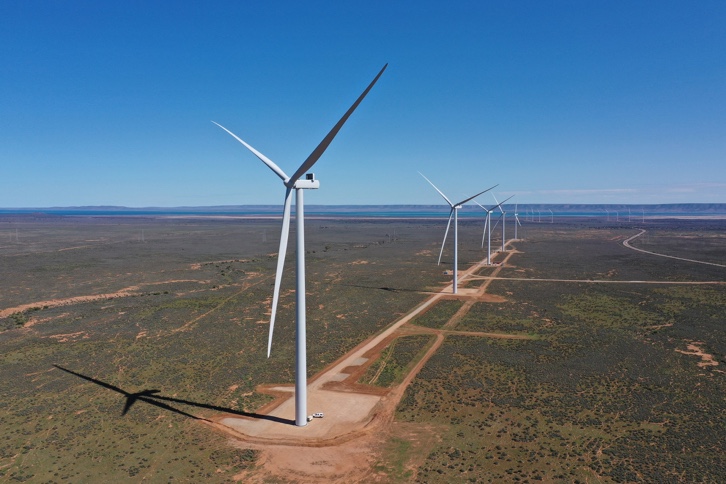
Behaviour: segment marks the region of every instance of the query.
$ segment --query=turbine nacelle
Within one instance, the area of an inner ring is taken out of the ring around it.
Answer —
[[[318,189],[320,186],[320,182],[315,177],[313,173],[306,174],[304,179],[300,179],[296,180],[292,186],[286,184],[289,188],[302,189]]]

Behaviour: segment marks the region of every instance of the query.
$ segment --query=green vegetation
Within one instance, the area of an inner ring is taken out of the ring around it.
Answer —
[[[413,475],[413,470],[406,468],[405,464],[412,458],[411,452],[413,448],[410,441],[398,438],[391,438],[386,444],[383,453],[385,457],[385,463],[379,462],[374,468],[375,471],[387,475],[390,479],[398,481],[409,481]]]
[[[448,300],[444,299],[439,301],[422,314],[415,318],[412,322],[412,324],[432,328],[442,328],[456,312],[463,306],[463,300]]]
[[[519,334],[524,333],[529,334],[541,331],[547,324],[546,318],[538,314],[526,304],[508,302],[504,303],[474,303],[467,314],[458,322],[456,329],[463,331],[496,332],[511,334]]]
[[[19,312],[11,314],[8,318],[13,324],[9,326],[5,329],[9,329],[13,327],[22,327],[28,322],[29,318],[29,311],[22,311],[24,312]]]
[[[401,336],[393,340],[384,350],[381,355],[368,369],[360,379],[361,383],[384,387],[388,387],[401,382],[402,379],[422,356],[435,339],[433,335],[412,335],[410,336]]]

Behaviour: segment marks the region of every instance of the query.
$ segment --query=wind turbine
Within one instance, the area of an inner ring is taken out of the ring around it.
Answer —
[[[485,235],[486,237],[488,233],[487,242],[487,248],[488,246],[487,255],[487,265],[491,265],[491,257],[490,259],[491,251],[491,212],[502,204],[498,204],[488,209],[479,203],[475,201],[479,206],[487,212],[483,234],[482,241],[482,247],[483,249]],[[502,202],[503,203],[510,199],[510,197]]]
[[[515,221],[514,225],[515,229],[515,234],[514,239],[517,240],[518,240],[517,229],[517,225],[521,226],[521,223],[518,217],[518,212],[517,208],[518,206],[519,205],[515,204],[515,211],[514,213]]]
[[[553,211],[551,209],[547,209],[550,211],[551,215],[551,223],[553,223],[554,222],[553,217]]]
[[[442,255],[452,218],[454,219],[454,251],[453,274],[453,293],[457,294],[458,260],[458,209],[466,203],[497,186],[497,185],[478,193],[477,194],[457,203],[453,203],[427,178],[419,172],[419,173],[444,199],[451,207],[450,213],[437,265],[440,265]]]
[[[505,252],[505,244],[506,240],[505,235],[505,227],[506,213],[503,208],[502,203],[499,203],[494,195],[495,194],[492,194],[499,209],[501,213],[500,217],[502,221],[502,247],[501,252]]]
[[[304,226],[304,205],[303,190],[319,188],[319,182],[312,173],[306,173],[318,160],[328,147],[343,125],[376,83],[387,67],[387,63],[359,97],[291,177],[289,176],[271,160],[224,127],[215,122],[214,123],[228,133],[247,148],[277,175],[282,180],[286,190],[285,194],[281,234],[272,304],[267,356],[270,356],[273,332],[289,233],[292,195],[294,189],[296,197],[296,233],[297,239],[296,262],[296,366],[295,389],[295,425],[302,427],[307,425],[307,375],[306,360],[305,261]]]

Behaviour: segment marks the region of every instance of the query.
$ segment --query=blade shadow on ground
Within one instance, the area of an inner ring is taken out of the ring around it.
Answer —
[[[207,409],[229,414],[262,420],[266,420],[289,425],[295,425],[295,420],[268,415],[242,411],[193,401],[159,395],[160,390],[152,389],[144,390],[134,393],[128,392],[116,386],[95,378],[84,375],[54,364],[55,368],[95,384],[123,395],[126,399],[122,413],[122,416],[126,415],[133,405],[138,401],[146,403],[195,420],[211,421],[203,417],[199,417],[181,410],[170,405],[164,402],[169,402]]]
[[[355,284],[336,283],[335,285],[351,287],[365,289],[369,289],[386,291],[391,292],[407,292],[422,293],[426,293],[427,291],[420,289],[400,288],[396,288],[385,286],[370,286]]]

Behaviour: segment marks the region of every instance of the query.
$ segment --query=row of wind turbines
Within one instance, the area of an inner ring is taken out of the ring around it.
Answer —
[[[464,204],[473,200],[478,205],[486,212],[485,223],[482,238],[482,247],[483,249],[485,237],[487,240],[487,265],[491,265],[491,232],[492,228],[491,217],[492,212],[498,209],[500,212],[500,219],[502,223],[502,244],[501,251],[505,253],[506,237],[505,227],[506,219],[506,212],[503,206],[504,203],[511,199],[514,195],[511,196],[501,202],[497,200],[495,195],[492,193],[495,202],[494,206],[487,208],[475,200],[479,196],[489,191],[498,186],[498,184],[493,186],[457,203],[452,203],[449,198],[424,175],[419,173],[444,199],[450,207],[450,212],[437,264],[440,265],[444,249],[448,235],[452,219],[454,220],[454,231],[453,242],[454,246],[453,269],[453,277],[452,290],[454,294],[458,294],[458,211]],[[517,225],[521,226],[517,211],[515,204],[514,218],[515,216],[515,234],[514,238],[517,239]]]
[[[304,210],[304,190],[319,189],[320,183],[313,174],[308,172],[321,157],[344,124],[377,82],[388,66],[386,63],[352,105],[313,151],[291,176],[287,175],[277,164],[225,127],[213,121],[218,126],[229,134],[257,157],[281,179],[285,188],[281,234],[273,293],[268,342],[267,357],[271,354],[272,340],[289,235],[291,216],[292,194],[295,193],[296,249],[296,282],[295,393],[295,426],[304,427],[308,424],[307,399],[306,322]],[[458,223],[457,212],[461,206],[495,187],[492,187],[462,201],[454,204],[437,188],[427,179],[450,205],[451,210],[444,239],[445,244],[452,218],[454,218],[454,293],[457,293]],[[504,250],[504,218],[506,214],[501,203],[497,202],[495,206],[489,209],[482,206],[487,213],[485,231],[489,228],[487,263],[490,263],[491,251],[491,212],[496,209],[501,210],[501,216],[503,233],[502,250]],[[520,223],[515,209],[515,222]],[[443,245],[439,258],[440,265]]]

